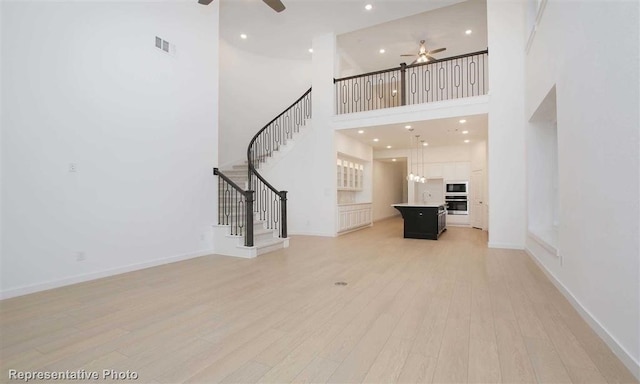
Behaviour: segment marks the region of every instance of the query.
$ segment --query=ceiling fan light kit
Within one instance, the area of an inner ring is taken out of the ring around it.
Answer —
[[[417,57],[411,64],[421,63],[425,63],[438,60],[431,55],[441,52],[446,50],[446,48],[440,48],[432,50],[427,50],[425,44],[425,40],[420,40],[420,46],[419,50],[417,54],[404,54],[400,57]]]

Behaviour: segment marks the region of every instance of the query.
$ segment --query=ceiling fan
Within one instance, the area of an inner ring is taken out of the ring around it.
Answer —
[[[440,48],[432,50],[427,51],[425,44],[425,40],[420,40],[420,46],[419,50],[417,54],[404,54],[400,56],[405,57],[413,57],[417,56],[417,59],[410,64],[423,63],[438,60],[430,55],[441,52],[446,50],[446,48]]]
[[[265,3],[271,8],[278,13],[283,11],[285,8],[284,4],[279,0],[263,0],[264,4]],[[214,0],[198,0],[198,3],[204,5],[208,5]]]

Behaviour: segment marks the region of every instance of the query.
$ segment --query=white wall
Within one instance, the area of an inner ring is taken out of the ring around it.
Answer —
[[[335,57],[336,43],[334,34],[324,34],[313,39],[312,81],[313,85],[312,98],[313,119],[306,126],[303,133],[296,138],[296,143],[282,160],[276,166],[262,172],[266,179],[279,190],[288,190],[288,223],[289,233],[293,235],[299,234],[329,236],[336,236],[337,197],[336,162],[337,155],[334,131],[331,127],[331,118],[333,114],[333,84],[332,80],[335,68]]]
[[[4,122],[4,114],[3,110],[4,106],[3,100],[4,88],[2,70],[3,66],[2,53],[2,41],[3,32],[2,34],[3,27],[2,29],[3,7],[1,2],[0,5],[0,280],[2,273],[2,264],[1,259],[2,255],[3,233],[4,235],[3,227],[4,227],[2,218],[3,217],[3,193],[4,189],[3,186],[2,167],[4,155],[3,154],[3,150]]]
[[[640,227],[639,186],[640,182],[638,113],[639,97],[639,2],[615,1],[595,1],[575,3],[549,0],[526,59],[526,118],[530,117],[551,88],[556,85],[560,216],[558,248],[561,258],[555,257],[539,247],[530,237],[527,242],[528,249],[552,276],[627,366],[639,377],[640,343],[640,248],[639,239]],[[612,44],[620,55],[602,54],[593,55],[593,51]]]
[[[4,297],[11,296],[206,253],[212,248],[209,232],[215,218],[216,190],[211,168],[217,164],[218,65],[217,61],[218,9],[216,2],[205,8],[194,3],[33,2],[2,2],[2,267],[0,288]],[[156,34],[176,45],[176,55],[172,57],[154,47]],[[69,163],[78,165],[75,173],[69,173]],[[77,262],[78,252],[82,252],[86,260]]]
[[[489,200],[500,204],[490,204],[489,215],[489,247],[524,249],[525,239],[525,166],[524,153],[525,149],[524,128],[524,81],[523,77],[524,59],[524,49],[523,44],[525,9],[523,1],[487,0],[488,35],[489,45],[489,96],[488,168]]]
[[[391,206],[391,204],[402,203],[404,198],[403,187],[406,183],[405,176],[405,164],[400,162],[393,162],[373,161],[373,201],[372,208],[374,221],[381,220],[390,217],[400,215],[399,211]]]
[[[223,75],[220,80],[220,162],[222,167],[246,161],[247,146],[254,135],[263,127],[292,104],[311,87],[311,60],[286,60],[257,55],[238,49],[221,38],[220,43],[220,70]]]

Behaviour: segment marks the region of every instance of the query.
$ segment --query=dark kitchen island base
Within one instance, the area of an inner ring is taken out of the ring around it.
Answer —
[[[392,206],[400,211],[404,220],[404,238],[424,239],[437,240],[442,233],[446,228],[446,211],[444,205],[422,205],[400,204],[396,204]]]

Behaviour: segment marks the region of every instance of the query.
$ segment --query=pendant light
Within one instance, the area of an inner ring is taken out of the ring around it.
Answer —
[[[424,153],[425,141],[423,140],[420,142],[422,143],[421,152],[422,156],[422,160],[421,161],[423,170],[422,175],[423,175],[420,180],[420,182],[424,184],[426,180],[425,175],[424,177],[425,173],[424,166],[425,168],[424,159]]]
[[[420,135],[416,135],[415,137],[416,139],[416,166],[418,163],[418,155],[419,157],[418,151],[419,141]],[[414,180],[417,183],[421,182],[422,177],[418,175],[417,174]],[[417,165],[416,167],[418,170],[419,172],[419,168]]]
[[[416,177],[413,172],[413,163],[412,144],[412,140],[410,140],[410,146],[409,150],[410,158],[409,160],[410,164],[410,173],[407,177],[407,181],[411,182],[415,181]],[[410,128],[409,131],[412,132],[413,130],[414,129]]]

